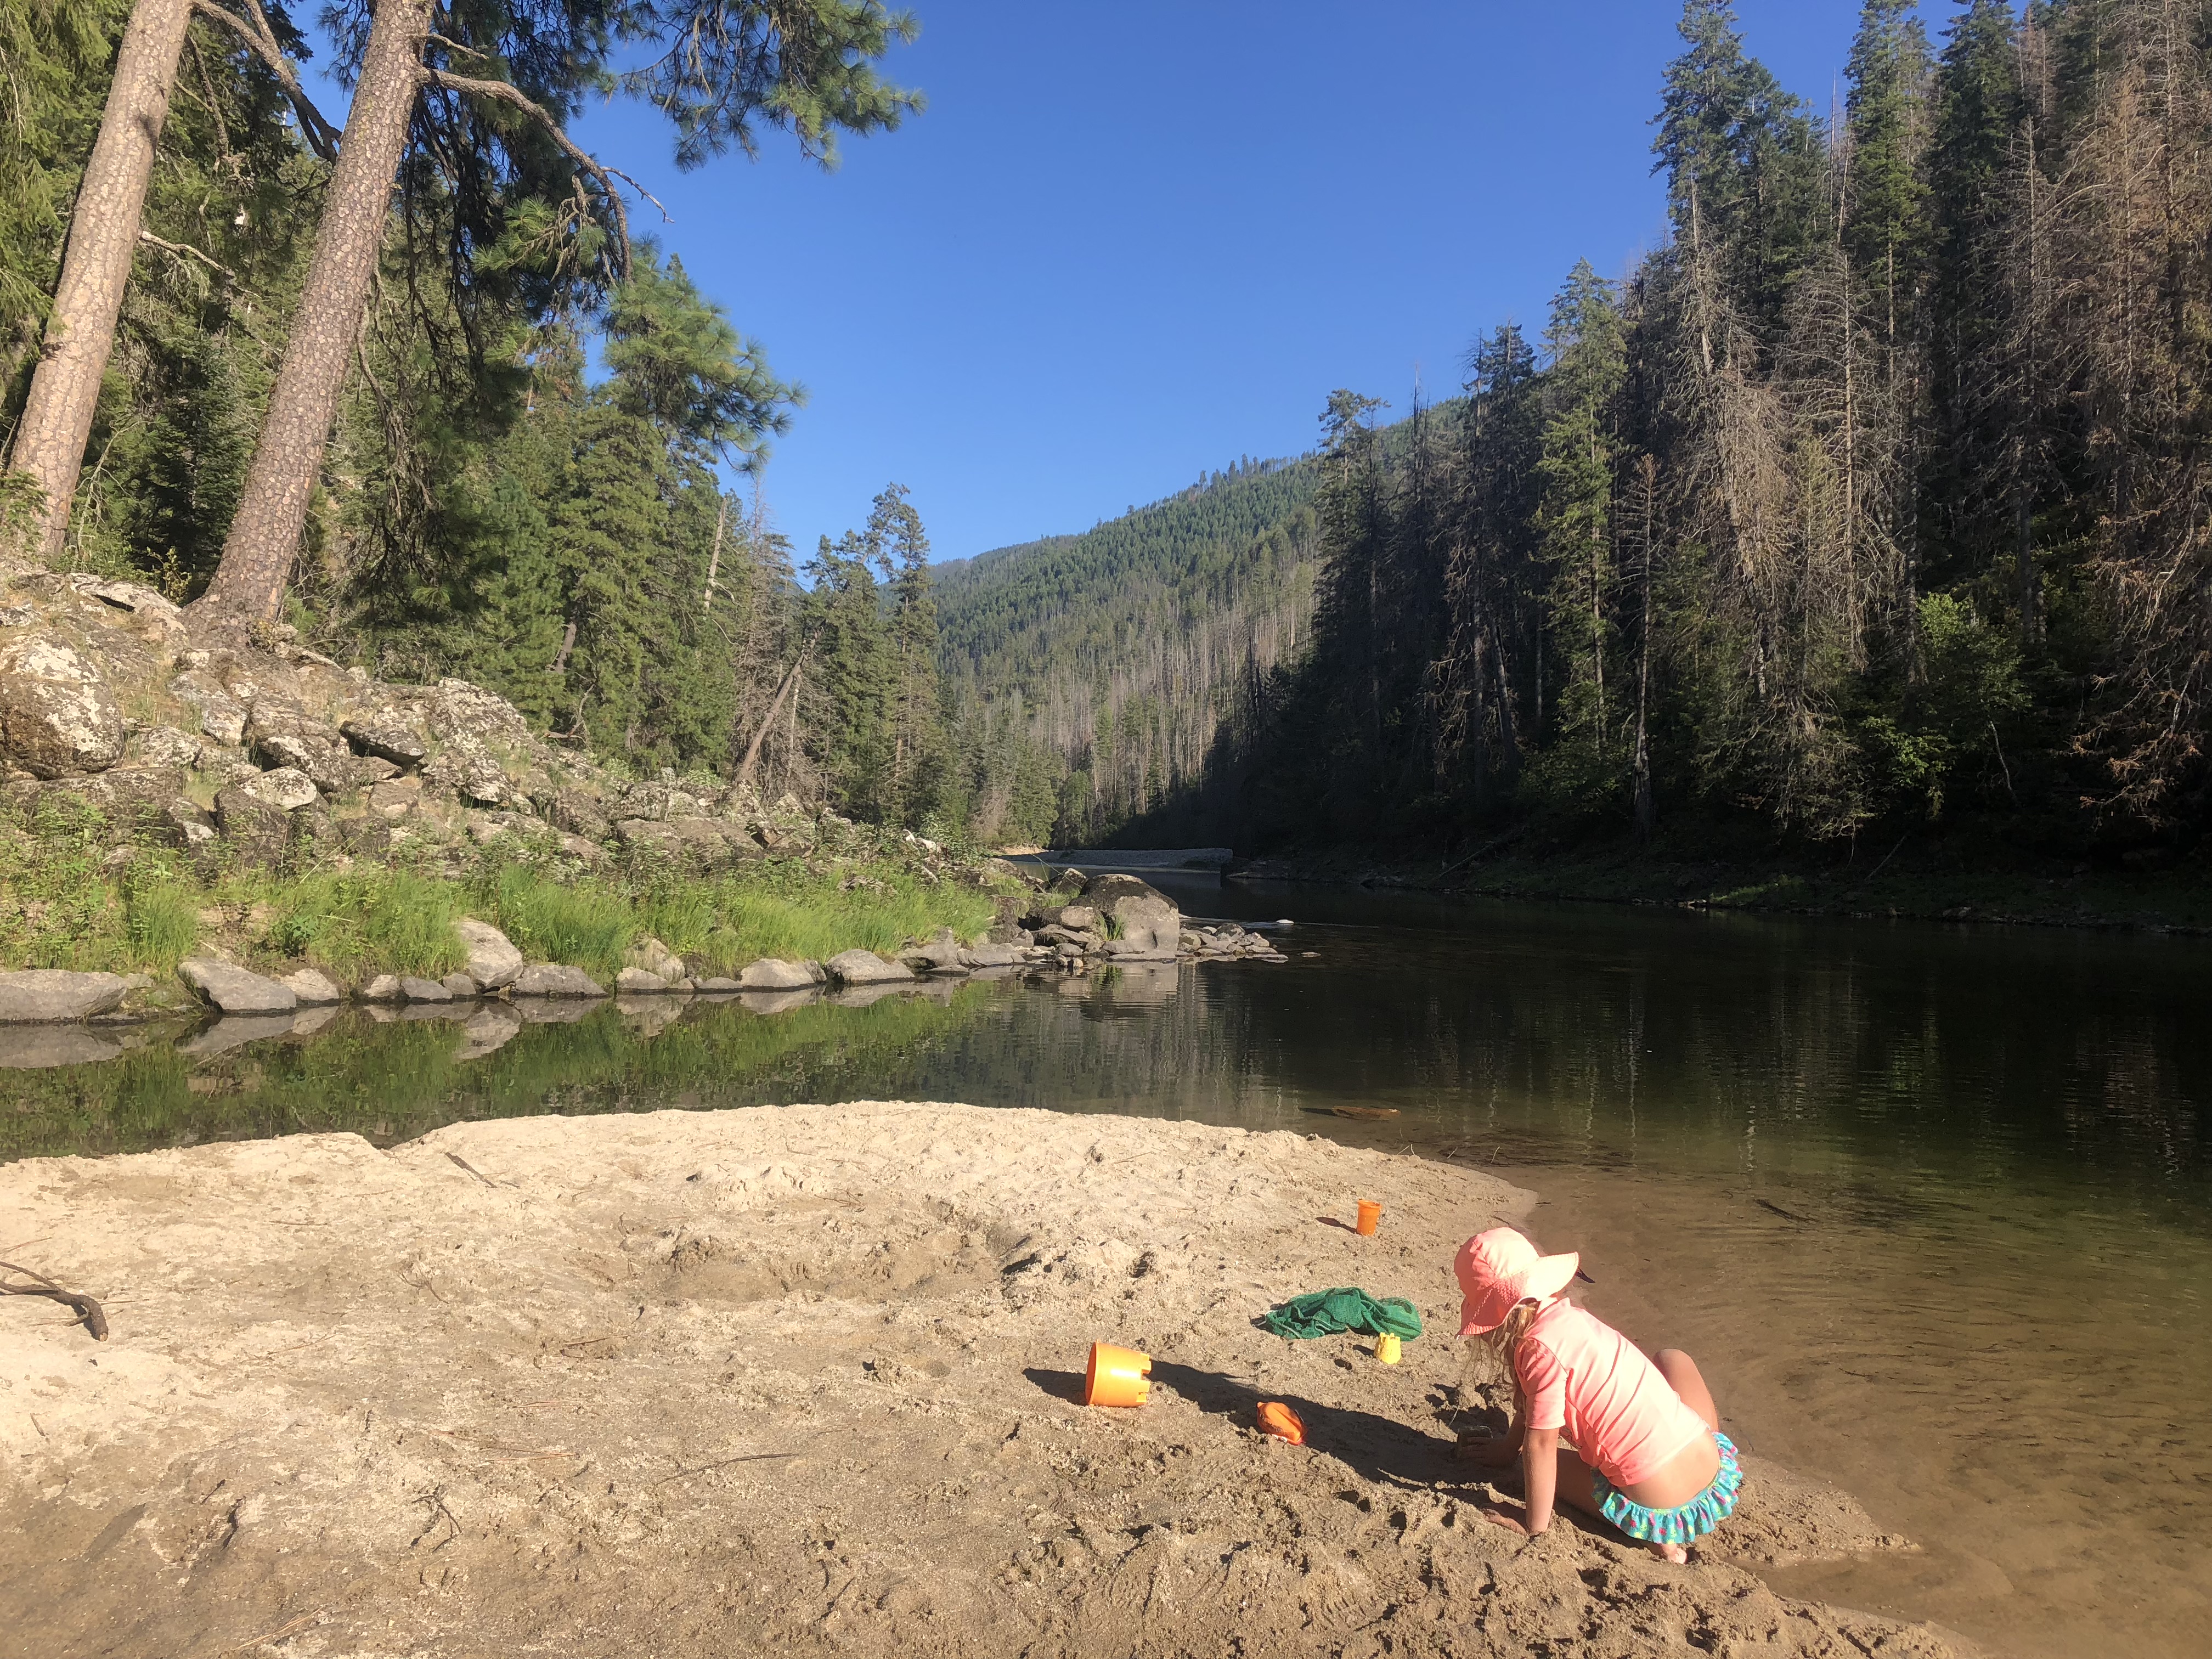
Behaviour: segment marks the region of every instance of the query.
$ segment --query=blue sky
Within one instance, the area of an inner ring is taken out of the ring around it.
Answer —
[[[1418,377],[1431,398],[1451,392],[1472,338],[1506,318],[1540,327],[1550,295],[1578,257],[1616,275],[1664,234],[1662,188],[1650,173],[1650,127],[1663,63],[1677,51],[1675,0],[915,0],[922,36],[890,56],[890,76],[927,93],[929,109],[896,132],[846,145],[842,169],[825,174],[771,133],[757,164],[732,156],[680,175],[657,112],[633,103],[594,108],[578,137],[659,195],[674,222],[635,215],[811,397],[765,472],[770,513],[799,551],[865,519],[870,497],[891,479],[909,486],[941,559],[1074,529],[1169,493],[1239,456],[1295,454],[1312,447],[1327,392],[1345,385],[1405,406]],[[1747,44],[1791,89],[1827,107],[1847,54],[1859,0],[1739,0]],[[1931,26],[1954,15],[1951,0],[1931,0]]]

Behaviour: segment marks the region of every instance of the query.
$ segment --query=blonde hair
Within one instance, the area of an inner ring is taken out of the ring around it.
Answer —
[[[1489,1332],[1479,1334],[1476,1347],[1488,1353],[1517,1398],[1521,1392],[1516,1364],[1518,1346],[1535,1319],[1553,1297],[1540,1302],[1532,1297],[1517,1302],[1501,1322]]]

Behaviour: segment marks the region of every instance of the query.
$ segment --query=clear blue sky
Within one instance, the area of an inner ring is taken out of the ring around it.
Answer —
[[[1418,377],[1432,399],[1452,392],[1473,337],[1507,318],[1540,327],[1550,295],[1578,257],[1616,275],[1664,234],[1663,198],[1648,153],[1662,65],[1677,51],[1675,0],[914,0],[922,35],[889,59],[890,78],[926,91],[930,107],[896,132],[847,144],[841,170],[825,174],[770,134],[758,164],[732,156],[679,175],[656,112],[632,103],[593,109],[578,136],[656,191],[674,219],[653,234],[811,396],[766,471],[769,508],[803,557],[818,535],[858,525],[887,480],[909,486],[941,559],[1092,525],[1236,459],[1310,449],[1327,392],[1344,385],[1405,405]],[[1840,79],[1860,0],[1739,0],[1748,46],[1791,88],[1826,110]],[[1953,0],[1930,0],[1931,29],[1954,15]]]

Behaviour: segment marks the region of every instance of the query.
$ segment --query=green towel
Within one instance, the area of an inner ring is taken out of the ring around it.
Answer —
[[[1420,1337],[1423,1328],[1419,1315],[1411,1302],[1399,1298],[1376,1299],[1358,1287],[1342,1287],[1301,1296],[1278,1305],[1261,1318],[1260,1323],[1272,1333],[1289,1338],[1308,1339],[1348,1331],[1374,1334],[1390,1334],[1408,1340]]]

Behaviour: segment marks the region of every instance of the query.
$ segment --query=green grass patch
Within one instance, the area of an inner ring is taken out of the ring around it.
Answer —
[[[388,971],[436,978],[461,968],[467,957],[452,925],[465,912],[463,890],[456,884],[398,871],[380,869],[342,874],[319,874],[275,882],[264,900],[270,915],[261,946],[279,957],[305,959],[349,981]],[[234,896],[254,897],[257,884],[241,876],[224,884],[243,890]]]

